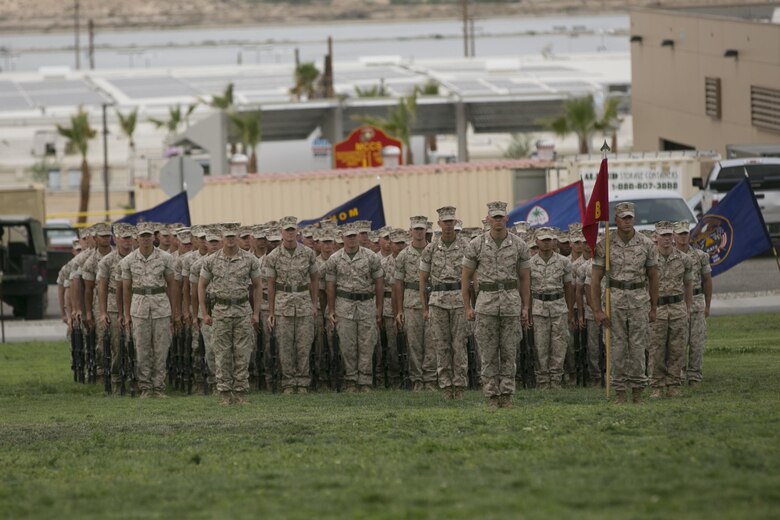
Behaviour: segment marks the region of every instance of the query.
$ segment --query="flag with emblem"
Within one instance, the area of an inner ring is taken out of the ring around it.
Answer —
[[[374,186],[374,187],[328,212],[324,215],[315,219],[300,221],[299,226],[313,225],[322,220],[330,219],[341,225],[358,220],[370,220],[372,223],[372,229],[375,230],[385,226],[385,219],[382,195],[380,186]]]
[[[580,222],[583,204],[582,193],[582,181],[578,181],[559,189],[518,204],[508,215],[508,223],[512,225],[517,222],[526,221],[531,227],[552,226],[562,229],[567,229],[568,225]]]
[[[709,255],[713,276],[720,274],[743,261],[773,248],[769,233],[748,178],[745,178],[727,193],[717,206],[704,215],[690,235],[691,242]]]
[[[184,191],[177,195],[147,210],[134,213],[126,216],[114,222],[134,225],[139,222],[146,221],[161,223],[182,223],[186,226],[191,226],[190,213],[188,204],[187,193]]]
[[[608,162],[605,157],[601,163],[600,169],[595,182],[591,196],[582,218],[583,228],[583,234],[591,250],[594,252],[598,236],[599,226],[600,221],[609,222],[609,201]]]

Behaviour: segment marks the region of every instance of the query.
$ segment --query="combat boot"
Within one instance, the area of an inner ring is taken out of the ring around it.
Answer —
[[[643,388],[633,388],[632,391],[632,402],[635,404],[642,404],[644,401],[642,394],[643,394]]]
[[[657,387],[652,390],[650,397],[652,399],[657,399],[662,397],[663,395],[662,389],[658,387]]]
[[[120,395],[121,384],[116,382],[112,382],[112,395]]]
[[[508,394],[504,394],[504,395],[499,396],[498,407],[501,408],[513,408],[512,396]]]
[[[420,381],[415,381],[413,384],[413,386],[412,391],[417,392],[419,392],[423,390],[424,388],[423,383]]]
[[[490,396],[487,403],[487,407],[492,409],[496,409],[500,407],[500,396]]]
[[[688,382],[688,386],[690,387],[694,387],[699,385],[700,381],[696,380],[689,380]]]
[[[429,391],[433,392],[437,391],[437,388],[435,384],[431,382],[425,382],[424,384],[423,382],[423,387],[424,391]]]
[[[308,394],[308,390],[306,387],[302,386],[301,386],[297,388],[297,393],[300,394]]]
[[[681,396],[680,387],[678,386],[667,386],[667,397],[672,398]]]
[[[295,391],[294,387],[285,387],[283,390],[283,395],[292,395],[296,392]]]
[[[361,385],[359,388],[360,393],[370,393],[371,391],[371,386],[369,385]]]
[[[221,391],[220,393],[219,391],[220,397],[219,404],[225,406],[230,405],[232,402],[232,393],[229,391]]]
[[[627,400],[627,394],[625,390],[617,390],[615,393],[615,397],[613,401],[614,404],[626,404]]]
[[[459,400],[463,398],[464,393],[464,389],[460,387],[453,387],[452,390],[452,399]]]
[[[357,393],[358,391],[356,384],[353,382],[347,382],[345,386],[344,392],[347,393]]]
[[[148,390],[143,390],[141,393],[139,398],[142,399],[147,399],[153,396],[152,392]]]
[[[245,393],[243,392],[236,392],[233,396],[233,404],[243,405],[247,404],[247,401],[245,397]]]
[[[452,387],[446,387],[441,390],[442,395],[445,400],[451,400],[454,398],[454,394],[453,389]]]

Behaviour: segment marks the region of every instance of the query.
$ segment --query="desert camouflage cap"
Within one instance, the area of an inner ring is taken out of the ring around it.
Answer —
[[[552,227],[540,227],[535,230],[535,240],[557,239],[557,234]]]
[[[406,243],[408,240],[406,231],[397,229],[391,233],[390,238],[393,243]]]
[[[530,227],[528,223],[525,221],[517,221],[519,222],[515,222],[513,226],[515,233],[527,233]]]
[[[655,224],[655,232],[659,235],[673,234],[674,230],[674,224],[669,221],[660,221]]]
[[[107,223],[101,223],[96,223],[93,227],[96,235],[105,236],[110,236],[112,233],[111,225]]]
[[[358,223],[348,223],[340,227],[343,237],[356,235],[360,232]]]
[[[166,224],[158,223],[156,229],[157,233],[158,231],[160,235],[168,236],[173,234],[173,230],[171,225],[170,224]]]
[[[378,243],[379,239],[379,232],[377,231],[373,231],[369,232],[369,240],[373,243]]]
[[[673,226],[675,234],[688,234],[690,231],[690,226],[691,224],[687,221],[676,221]]]
[[[153,234],[157,229],[157,224],[153,222],[140,222],[136,224],[136,231],[137,235],[149,234]]]
[[[114,232],[115,236],[122,238],[132,238],[135,234],[135,226],[129,224],[123,223],[118,223],[114,225]]]
[[[454,229],[457,231],[462,231],[463,229],[463,224],[462,220],[458,219],[456,219],[456,221]]]
[[[293,216],[285,216],[280,219],[279,224],[280,229],[297,229],[298,226],[297,221],[297,217]]]
[[[557,237],[556,237],[559,243],[569,243],[570,239],[569,233],[568,232],[559,230],[557,233]]]
[[[436,210],[438,214],[438,219],[442,221],[452,220],[456,220],[456,208],[452,206],[445,206]]]
[[[392,228],[391,226],[384,226],[378,230],[379,236],[381,238],[389,238],[390,234],[391,234]]]
[[[225,222],[220,225],[222,236],[237,236],[240,228],[240,223],[236,222]]]
[[[263,225],[256,225],[252,226],[252,235],[257,239],[262,239],[266,238],[266,232],[267,234],[266,227]]]
[[[201,238],[205,237],[206,231],[205,227],[201,225],[194,225],[191,229],[191,235],[196,237]]]
[[[238,231],[238,236],[242,238],[246,238],[252,235],[252,228],[248,226],[241,226]]]
[[[634,203],[630,202],[620,202],[615,207],[615,215],[618,217],[635,216],[635,207]]]
[[[501,216],[507,216],[507,203],[500,201],[494,201],[487,204],[488,210],[488,214],[490,217]]]
[[[215,241],[219,241],[221,238],[221,227],[216,224],[212,224],[204,227],[206,228],[205,237],[206,241],[210,242]]]
[[[414,216],[410,218],[410,229],[427,229],[427,217],[423,216]]]

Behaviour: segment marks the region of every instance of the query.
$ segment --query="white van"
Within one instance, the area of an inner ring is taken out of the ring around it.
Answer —
[[[614,228],[614,218],[615,206],[622,202],[632,202],[635,206],[635,229],[640,230],[649,229],[654,231],[656,222],[663,220],[672,221],[689,221],[691,230],[695,225],[697,220],[693,212],[679,192],[663,190],[622,190],[620,191],[610,191],[609,197],[610,225]]]
[[[749,178],[759,206],[773,241],[780,241],[780,158],[758,157],[750,158],[723,160],[715,162],[706,180],[694,178],[693,185],[702,188],[702,212],[705,213],[718,204],[725,194],[746,176]]]

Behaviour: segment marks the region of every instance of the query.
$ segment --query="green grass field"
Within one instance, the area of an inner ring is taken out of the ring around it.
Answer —
[[[624,406],[608,404],[599,389],[520,392],[513,410],[488,410],[479,394],[471,391],[462,402],[442,402],[438,395],[380,391],[370,394],[325,394],[297,396],[252,395],[248,406],[219,407],[215,397],[194,396],[155,400],[104,397],[99,388],[72,383],[66,343],[0,345],[0,517],[58,517],[212,518],[216,517],[315,518],[780,518],[780,320],[775,314],[710,319],[710,350],[705,357],[705,382],[681,398]]]

